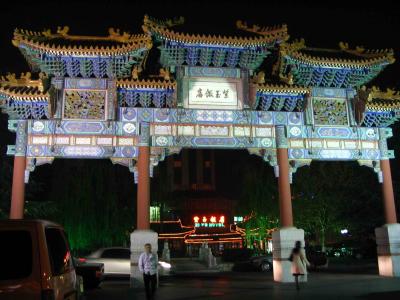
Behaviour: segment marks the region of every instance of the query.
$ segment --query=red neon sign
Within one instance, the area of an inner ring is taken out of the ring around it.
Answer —
[[[225,221],[225,216],[223,215],[219,216],[219,218],[216,217],[218,216],[212,215],[210,216],[202,216],[201,218],[198,216],[194,216],[193,219],[195,226],[196,227],[224,227]]]

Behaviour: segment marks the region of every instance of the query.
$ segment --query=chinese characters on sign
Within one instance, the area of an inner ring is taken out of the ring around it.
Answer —
[[[237,82],[229,82],[197,81],[194,80],[189,82],[189,95],[188,104],[189,108],[208,108],[212,107],[237,108],[238,104],[237,89]]]
[[[208,218],[207,216],[202,216],[201,218],[198,216],[194,216],[193,218],[195,227],[211,227],[209,228],[216,227],[224,227],[225,220],[225,216],[221,215],[218,219],[215,215],[213,215]],[[200,221],[201,219],[201,223]]]
[[[229,89],[219,90],[206,89],[204,92],[202,88],[197,89],[197,93],[196,98],[204,98],[202,97],[209,98],[214,98],[214,94],[215,96],[215,98],[228,98],[229,96]]]

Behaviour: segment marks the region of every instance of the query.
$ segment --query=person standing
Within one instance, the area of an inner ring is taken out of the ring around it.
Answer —
[[[144,285],[145,285],[146,299],[151,300],[149,299],[154,299],[154,295],[156,290],[157,282],[157,270],[158,260],[157,253],[152,253],[151,244],[147,243],[144,246],[144,252],[140,255],[138,264],[139,266],[139,270],[143,273]]]
[[[295,246],[292,251],[289,259],[292,263],[291,269],[292,273],[295,278],[296,285],[296,289],[299,290],[300,289],[299,282],[299,276],[303,276],[307,274],[307,266],[310,266],[310,264],[306,257],[304,249],[301,246],[301,241],[295,241]]]

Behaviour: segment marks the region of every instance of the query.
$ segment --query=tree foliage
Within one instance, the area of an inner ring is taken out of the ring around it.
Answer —
[[[294,183],[292,188],[294,217],[296,226],[305,230],[309,237],[314,237],[323,248],[327,237],[339,238],[341,228],[347,228],[353,236],[360,236],[373,230],[373,228],[379,226],[381,201],[379,192],[377,179],[371,170],[362,168],[354,163],[334,162],[321,162],[314,163],[308,168],[300,169],[294,177]]]

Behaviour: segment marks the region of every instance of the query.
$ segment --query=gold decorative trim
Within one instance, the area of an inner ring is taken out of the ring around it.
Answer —
[[[17,78],[15,74],[10,74],[0,77],[0,93],[2,93],[17,100],[41,101],[45,100],[49,101],[50,95],[46,92],[44,92],[43,82],[46,78],[44,73],[39,73],[39,80],[32,80],[30,71],[25,73],[21,73],[20,78]]]
[[[302,49],[306,50],[308,49],[319,50],[312,48],[307,48],[303,38],[299,41],[295,41],[293,44],[286,43],[280,44],[280,53],[281,57],[285,56],[289,56],[297,60],[303,61],[305,63],[329,67],[351,67],[360,68],[384,63],[386,62],[390,64],[395,63],[394,53],[392,49],[378,50],[367,50],[360,48],[357,50],[348,50],[348,45],[343,43],[339,44],[341,49],[336,51],[337,52],[343,51],[358,56],[360,59],[344,59],[336,58],[318,57],[307,54],[301,52]],[[331,50],[331,52],[335,52],[335,50]],[[319,49],[323,51],[326,49]]]
[[[400,109],[400,92],[388,88],[385,92],[374,86],[369,90],[369,93],[366,104],[367,109],[372,110],[383,110],[388,111],[396,109]]]
[[[258,84],[257,87],[257,91],[261,92],[265,92],[286,93],[307,94],[311,94],[311,89],[297,86],[282,85],[272,84]]]
[[[176,82],[174,81],[167,81],[159,79],[157,80],[149,80],[151,79],[144,80],[122,79],[121,79],[117,81],[117,87],[122,88],[149,88],[170,89],[176,89]]]
[[[210,44],[224,45],[231,46],[252,46],[267,45],[274,41],[278,39],[281,35],[285,37],[285,29],[282,29],[281,34],[279,30],[274,30],[271,34],[255,37],[248,38],[244,37],[231,37],[223,36],[191,34],[179,33],[169,29],[167,22],[160,22],[153,19],[145,15],[143,25],[142,27],[144,32],[150,35],[154,33],[160,35],[164,39],[176,41],[193,44],[197,43]]]
[[[123,54],[136,49],[144,48],[148,50],[151,49],[152,45],[151,37],[144,34],[131,35],[126,32],[120,33],[119,29],[110,28],[108,36],[101,37],[95,36],[76,36],[68,34],[70,28],[66,26],[64,28],[58,27],[57,33],[53,33],[49,30],[39,32],[17,29],[14,32],[14,36],[12,42],[14,46],[18,47],[22,44],[44,51],[56,54],[65,54],[108,55],[116,55]],[[56,45],[55,39],[61,39],[71,41],[113,41],[119,44],[116,45],[108,46],[98,46],[94,45],[89,46],[65,45]]]
[[[236,27],[239,29],[249,32],[255,33],[263,36],[272,38],[273,37],[276,39],[280,39],[283,41],[287,41],[289,38],[287,26],[286,24],[279,25],[271,27],[262,27],[254,24],[252,27],[248,26],[246,22],[239,20],[236,23]]]
[[[349,44],[346,42],[339,42],[339,47],[341,51],[358,56],[368,58],[378,57],[382,55],[382,54],[391,55],[393,56],[394,52],[393,49],[380,49],[368,50],[366,49],[362,46],[356,46],[356,48],[355,49],[351,49],[349,48]]]

